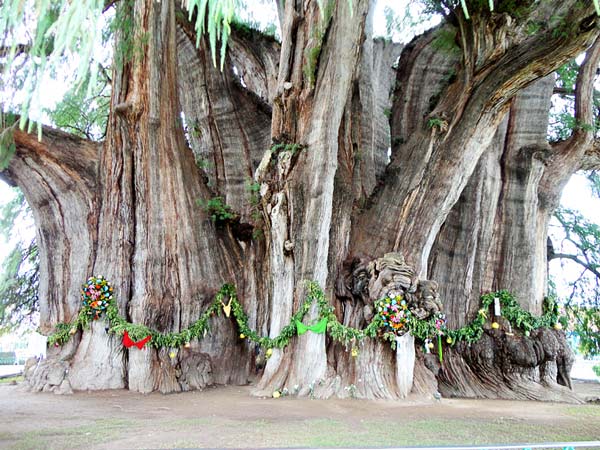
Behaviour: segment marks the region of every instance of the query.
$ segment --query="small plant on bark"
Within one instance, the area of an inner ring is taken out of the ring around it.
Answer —
[[[223,224],[236,218],[236,214],[232,210],[230,206],[223,202],[223,198],[218,196],[212,198],[205,202],[198,201],[199,204],[210,217],[213,222],[217,224]]]

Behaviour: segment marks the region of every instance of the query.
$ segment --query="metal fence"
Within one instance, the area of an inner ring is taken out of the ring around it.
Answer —
[[[526,450],[543,449],[564,450],[587,449],[600,449],[600,441],[584,441],[580,442],[560,442],[536,444],[523,443],[519,444],[493,445],[448,446],[429,446],[386,448],[384,450]],[[337,448],[334,450],[358,450],[355,448]],[[363,450],[383,450],[380,446],[379,448],[363,448]],[[600,435],[600,423],[597,431]],[[311,449],[294,449],[297,450],[313,450]]]

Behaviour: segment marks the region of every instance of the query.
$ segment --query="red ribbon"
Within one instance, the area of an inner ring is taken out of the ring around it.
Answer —
[[[145,338],[139,341],[135,342],[130,338],[127,331],[125,329],[123,336],[123,345],[127,348],[134,346],[141,350],[144,346],[145,344],[151,340],[151,335],[146,336]]]

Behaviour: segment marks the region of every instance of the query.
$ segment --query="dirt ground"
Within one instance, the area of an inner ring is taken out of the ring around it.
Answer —
[[[546,403],[488,400],[445,399],[436,402],[411,399],[404,401],[319,400],[288,398],[258,398],[250,396],[251,387],[228,386],[208,389],[204,391],[169,395],[154,394],[143,395],[125,391],[80,392],[70,396],[24,393],[16,386],[0,385],[0,447],[14,449],[48,449],[81,448],[89,449],[218,447],[222,448],[279,447],[365,447],[559,442],[600,440],[600,404],[571,405]],[[600,396],[600,383],[579,383],[575,389],[588,395]]]

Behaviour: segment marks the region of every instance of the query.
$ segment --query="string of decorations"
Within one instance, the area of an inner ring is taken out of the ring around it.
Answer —
[[[146,343],[156,348],[172,348],[189,347],[192,340],[205,338],[209,330],[209,319],[222,313],[228,318],[232,315],[237,325],[240,339],[248,339],[266,350],[266,356],[270,357],[273,348],[285,348],[294,336],[310,331],[317,333],[327,333],[332,339],[352,348],[352,357],[358,356],[358,350],[355,345],[364,339],[378,337],[390,342],[392,348],[396,348],[396,337],[407,332],[424,342],[427,353],[433,348],[433,338],[437,337],[439,357],[442,361],[442,335],[448,345],[452,346],[462,341],[472,344],[481,338],[490,308],[494,303],[498,310],[502,306],[502,315],[512,326],[521,330],[527,337],[531,331],[543,327],[562,328],[559,318],[558,305],[550,300],[545,301],[545,313],[539,318],[522,309],[512,295],[507,290],[486,294],[481,297],[482,307],[473,321],[458,329],[448,329],[444,314],[437,314],[423,321],[413,315],[402,296],[386,297],[375,302],[376,315],[363,330],[341,324],[335,315],[333,306],[328,302],[323,291],[316,282],[311,281],[306,284],[306,299],[277,337],[261,336],[248,326],[248,317],[238,299],[235,288],[232,284],[224,284],[216,294],[212,302],[199,319],[187,328],[177,332],[161,333],[142,324],[133,324],[120,315],[109,282],[101,276],[89,278],[82,288],[82,307],[77,317],[70,323],[58,323],[55,332],[48,337],[48,344],[58,346],[64,344],[80,329],[87,327],[91,321],[99,319],[104,313],[110,325],[107,331],[123,336],[123,343],[128,348],[135,346],[141,350]],[[302,321],[314,302],[317,306],[318,318],[314,325],[305,325]],[[497,322],[492,322],[491,326],[494,330],[500,327]]]

